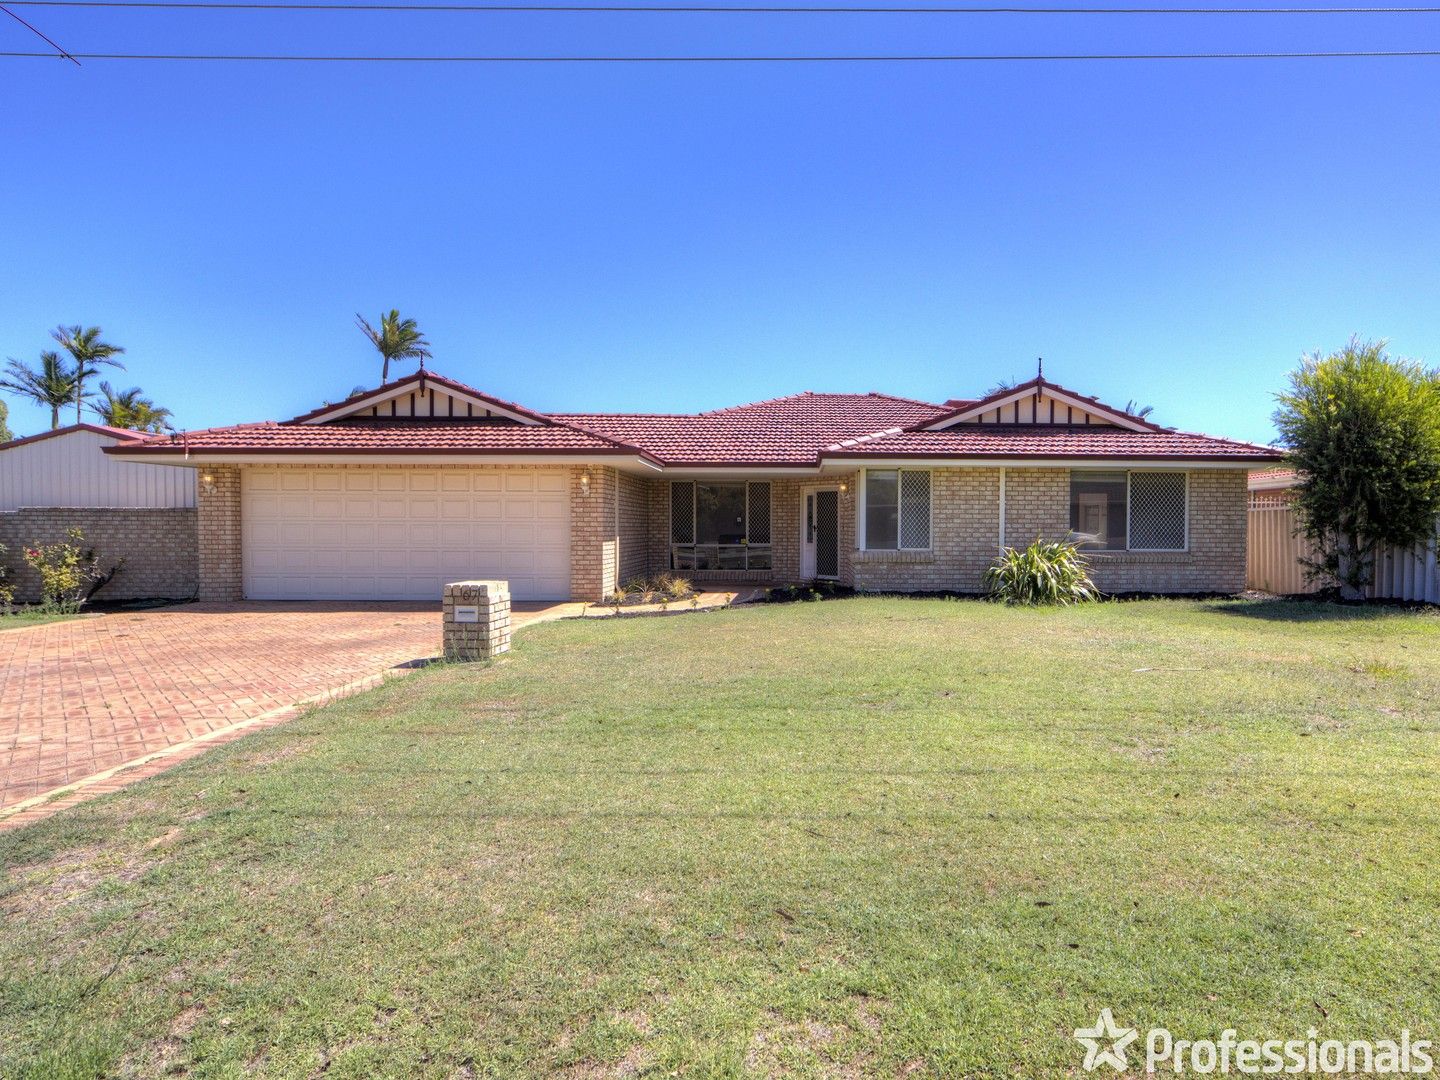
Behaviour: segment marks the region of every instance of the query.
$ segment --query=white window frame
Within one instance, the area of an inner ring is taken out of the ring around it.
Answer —
[[[1184,469],[1124,469],[1126,480],[1126,545],[1123,549],[1111,548],[1095,548],[1090,550],[1096,554],[1121,551],[1129,553],[1160,553],[1171,554],[1188,553],[1190,549],[1189,471]],[[1179,548],[1138,548],[1130,545],[1132,516],[1131,495],[1132,477],[1137,473],[1179,473],[1184,479],[1183,512],[1184,546]],[[1099,469],[1073,469],[1069,470],[1071,478],[1076,473],[1122,471]],[[1067,495],[1068,501],[1067,510],[1073,513],[1073,493]]]
[[[898,466],[894,468],[877,469],[861,468],[859,475],[856,502],[857,512],[856,533],[858,549],[862,551],[891,552],[928,552],[934,550],[934,523],[933,506],[935,494],[934,469],[905,469]],[[897,475],[897,546],[893,548],[869,548],[866,524],[868,489],[868,474],[872,471],[894,471]],[[923,472],[929,474],[929,496],[927,500],[927,533],[930,543],[924,547],[908,547],[900,546],[902,531],[900,524],[902,512],[899,502],[901,488],[900,473],[907,472]]]

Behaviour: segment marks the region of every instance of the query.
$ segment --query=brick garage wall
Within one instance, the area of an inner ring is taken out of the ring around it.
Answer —
[[[615,588],[619,554],[617,519],[619,476],[616,469],[575,466],[569,470],[571,533],[571,595],[573,599],[596,601]],[[241,530],[241,466],[212,466],[201,471],[213,479],[214,493],[207,493],[203,482],[197,488],[199,591],[200,600],[229,601],[242,599],[243,573]],[[308,471],[319,468],[377,468],[373,466],[307,465],[284,466]],[[441,468],[485,469],[513,469],[527,466],[484,466],[456,465]],[[583,494],[581,479],[588,472],[591,479],[589,495]],[[407,466],[377,466],[400,469]]]
[[[84,532],[86,546],[94,547],[100,557],[100,566],[107,570],[123,557],[124,565],[116,577],[96,594],[97,602],[131,599],[190,599],[196,595],[198,578],[197,557],[197,511],[189,508],[28,508],[0,513],[0,542],[6,546],[7,581],[15,587],[17,600],[30,603],[40,599],[40,578],[22,559],[22,549],[37,543],[45,544],[65,541],[67,530],[78,527]]]
[[[619,472],[618,483],[619,583],[623,585],[638,578],[644,578],[657,571],[651,569],[650,502],[653,481],[648,478]]]
[[[619,474],[615,468],[575,466],[571,468],[570,485],[571,569],[571,599],[579,601],[598,602],[616,588],[619,565],[619,539],[617,534]],[[589,475],[589,491],[585,490],[584,478]]]
[[[199,599],[203,601],[234,601],[242,598],[243,572],[241,545],[241,489],[240,468],[236,466],[214,466],[200,470],[197,487]]]
[[[1197,470],[1189,472],[1189,551],[1181,553],[1091,553],[1093,579],[1102,590],[1111,593],[1140,592],[1173,593],[1235,593],[1245,589],[1247,529],[1247,474],[1246,470]]]
[[[932,531],[930,552],[875,551],[853,551],[853,583],[861,591],[974,593],[983,590],[983,573],[998,551],[999,529],[999,470],[986,468],[940,468],[931,471]],[[854,500],[852,496],[849,514],[852,533],[850,547],[854,549]]]

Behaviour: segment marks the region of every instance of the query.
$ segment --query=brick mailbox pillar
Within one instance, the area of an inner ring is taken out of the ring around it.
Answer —
[[[485,659],[509,650],[511,634],[510,594],[507,581],[493,580],[473,580],[445,584],[443,598],[443,652],[446,659],[464,661]]]

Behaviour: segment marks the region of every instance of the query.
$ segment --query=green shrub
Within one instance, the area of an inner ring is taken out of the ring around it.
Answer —
[[[7,581],[9,569],[4,560],[9,550],[4,544],[0,544],[0,614],[10,613],[14,600],[14,589]]]
[[[991,598],[1005,603],[1030,606],[1075,604],[1095,600],[1099,594],[1089,576],[1089,565],[1077,546],[1070,542],[1037,540],[1022,551],[1007,547],[985,572],[985,584]]]
[[[85,538],[80,528],[70,528],[65,541],[49,544],[36,543],[24,551],[24,559],[41,578],[42,607],[63,612],[77,612],[99,582],[109,578],[99,567],[99,558],[95,550],[84,546]]]
[[[1306,561],[1312,580],[1337,579],[1349,596],[1358,596],[1373,579],[1377,550],[1382,546],[1406,548],[1434,540],[1440,507],[1440,369],[1389,357],[1382,342],[1352,340],[1344,349],[1328,356],[1308,355],[1291,378],[1290,390],[1277,396],[1276,425],[1300,480],[1292,501],[1302,533],[1313,543],[1317,557]]]

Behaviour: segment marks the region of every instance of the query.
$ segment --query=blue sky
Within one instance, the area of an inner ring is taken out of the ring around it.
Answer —
[[[394,306],[419,319],[435,346],[432,368],[539,409],[693,410],[808,389],[889,392],[941,401],[1032,374],[1039,354],[1051,378],[1111,401],[1153,403],[1158,422],[1268,442],[1273,394],[1302,351],[1339,346],[1352,333],[1390,338],[1394,352],[1440,361],[1440,59],[915,65],[437,67],[1,62],[0,356],[34,359],[58,322],[97,323],[129,352],[121,385],[139,384],[190,428],[293,415],[378,377],[378,362],[352,320]],[[25,8],[24,14],[72,51],[473,52],[1067,52],[1440,48],[1440,16],[1152,17],[194,14]],[[49,417],[11,399],[13,429],[35,432]],[[0,25],[0,49],[29,49],[34,41],[15,25]]]

